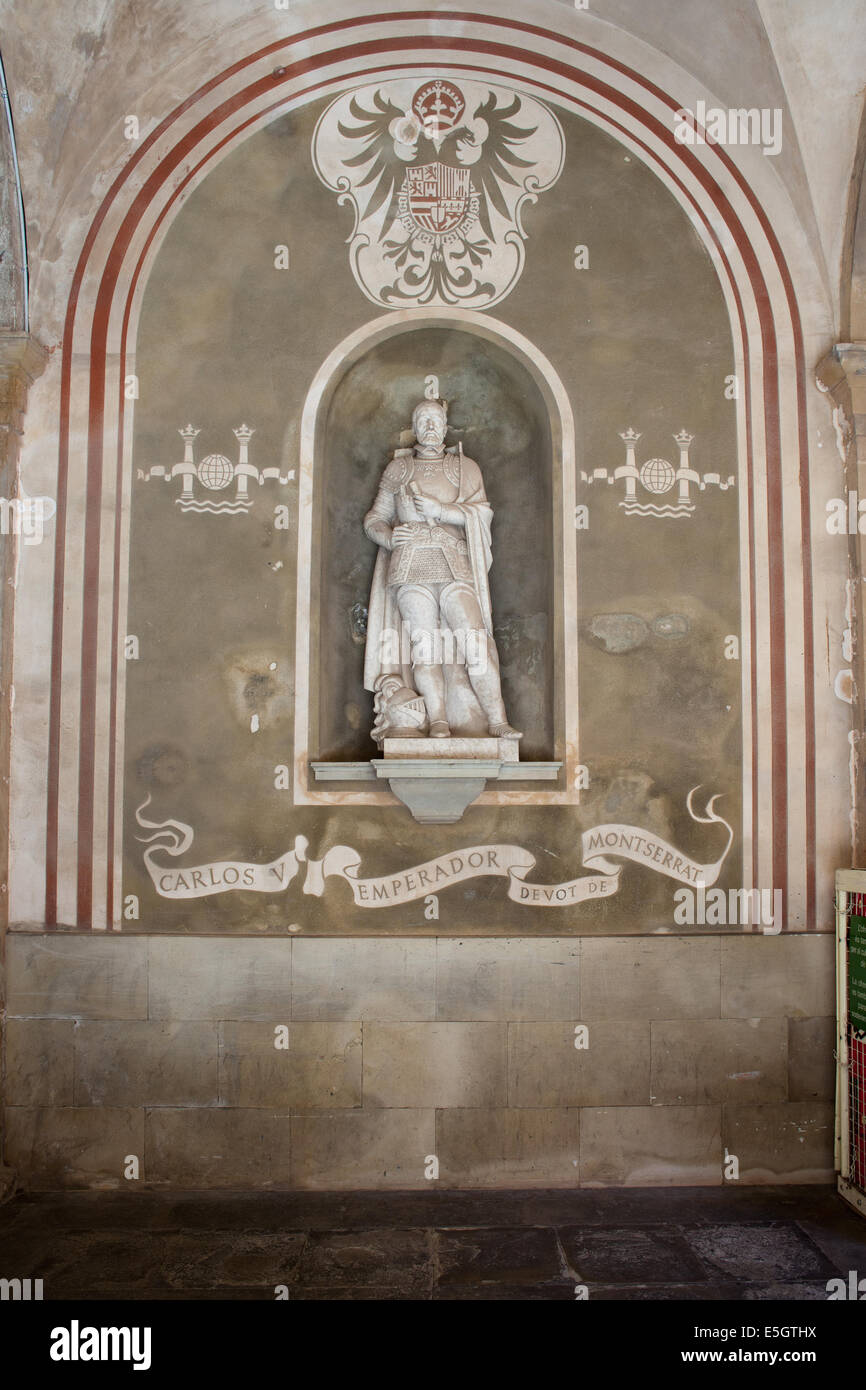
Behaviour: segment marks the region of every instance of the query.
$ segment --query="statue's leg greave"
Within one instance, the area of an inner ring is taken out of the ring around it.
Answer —
[[[424,700],[430,724],[446,723],[445,682],[441,662],[441,637],[439,621],[439,604],[436,594],[428,587],[416,583],[400,586],[397,596],[398,607],[402,618],[409,628],[413,676],[415,687]]]
[[[485,630],[477,595],[468,584],[459,581],[445,587],[440,598],[443,617],[458,639],[457,645],[463,652],[470,683],[491,726],[500,726],[508,723],[502,698],[499,659],[494,640]]]

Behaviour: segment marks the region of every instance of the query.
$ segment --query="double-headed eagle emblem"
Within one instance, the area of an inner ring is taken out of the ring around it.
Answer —
[[[313,161],[320,179],[355,209],[355,226],[349,238],[353,273],[364,293],[377,303],[391,307],[462,304],[468,307],[489,307],[510,292],[523,270],[525,232],[520,218],[523,205],[553,185],[562,170],[564,138],[555,116],[536,99],[484,84],[432,79],[421,84],[399,80],[344,94],[327,109],[318,123],[313,142]]]

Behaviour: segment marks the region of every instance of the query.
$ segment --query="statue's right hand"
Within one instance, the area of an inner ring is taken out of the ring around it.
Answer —
[[[391,540],[392,548],[411,542],[414,537],[415,531],[414,527],[409,524],[399,524],[392,529]]]

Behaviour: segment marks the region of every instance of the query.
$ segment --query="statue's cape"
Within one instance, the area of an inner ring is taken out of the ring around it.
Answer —
[[[492,614],[488,575],[492,560],[491,536],[493,512],[487,500],[479,470],[472,460],[465,458],[461,451],[458,456],[460,464],[459,492],[456,501],[448,505],[459,508],[464,518],[465,534],[475,590],[478,597],[485,629],[492,636]],[[400,616],[394,598],[395,590],[386,584],[391,553],[379,546],[371,588],[368,613],[364,679],[365,690],[374,691],[376,678],[384,674],[395,674],[410,688],[414,688],[411,666],[382,662],[385,632],[400,632]]]

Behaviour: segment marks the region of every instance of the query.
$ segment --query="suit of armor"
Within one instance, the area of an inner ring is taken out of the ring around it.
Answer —
[[[444,449],[444,409],[439,402],[423,402],[414,415],[429,409],[441,412],[440,436],[425,448],[398,450],[384,471],[374,503],[364,520],[365,533],[381,547],[371,598],[365,685],[376,692],[397,675],[424,698],[431,737],[447,737],[453,732],[445,711],[450,682],[454,682],[455,647],[469,683],[468,699],[482,711],[490,735],[515,734],[509,727],[502,699],[498,656],[493,636],[487,572],[491,562],[490,535],[492,516],[478,465],[459,449]],[[385,662],[376,647],[396,615],[409,634],[411,662]],[[462,708],[452,695],[451,708]],[[381,708],[377,728],[384,728]]]
[[[387,584],[464,581],[472,583],[472,575],[462,518],[449,504],[457,500],[460,488],[461,461],[454,450],[448,451],[441,459],[430,462],[416,460],[412,450],[400,450],[384,471],[375,503],[363,522],[369,536],[373,522],[383,522],[390,528],[403,522],[413,528],[413,539],[392,550],[388,571]],[[412,490],[413,483],[421,492],[443,504],[443,514],[439,523],[429,524],[419,518]],[[464,460],[462,465],[476,467],[471,460]]]

